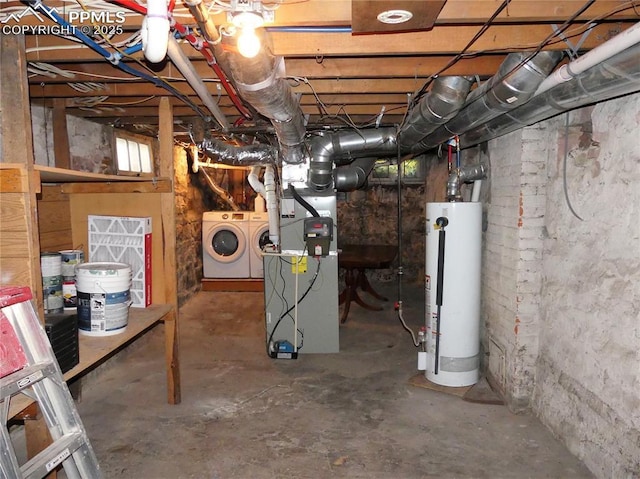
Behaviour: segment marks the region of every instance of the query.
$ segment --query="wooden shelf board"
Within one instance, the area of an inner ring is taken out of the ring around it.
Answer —
[[[259,292],[264,291],[264,281],[260,279],[202,279],[202,291],[228,291],[251,292]]]
[[[130,308],[130,313],[126,330],[116,335],[108,336],[93,336],[79,335],[79,364],[64,374],[64,379],[68,382],[85,374],[98,366],[160,322],[172,310],[172,306],[167,304],[153,305],[146,308]],[[10,419],[34,402],[32,399],[22,394],[12,397],[9,412]]]
[[[147,176],[142,177],[130,176],[109,175],[64,169],[39,165],[34,165],[34,169],[39,172],[43,183],[55,183],[78,182],[131,182],[152,181],[153,177]]]

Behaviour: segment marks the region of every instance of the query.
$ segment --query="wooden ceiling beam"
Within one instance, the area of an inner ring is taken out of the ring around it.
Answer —
[[[288,58],[285,62],[287,76],[304,77],[309,79],[330,78],[360,78],[366,76],[381,78],[398,78],[402,77],[415,78],[427,78],[443,69],[452,58],[446,57],[400,57],[326,58],[319,62],[314,59]],[[33,85],[43,82],[50,84],[73,82],[102,82],[107,83],[125,81],[133,77],[104,61],[95,63],[55,63],[56,67],[69,72],[79,72],[71,79],[60,76],[53,78],[43,75],[32,75],[29,80]],[[484,78],[493,75],[504,59],[506,55],[490,55],[485,57],[463,59],[441,73],[445,75],[478,75]],[[202,79],[217,79],[216,75],[204,60],[191,61],[195,69]],[[156,74],[163,77],[181,78],[181,73],[170,63]]]
[[[284,2],[276,11],[273,26],[279,27],[304,26],[342,26],[351,26],[351,0],[308,0],[296,2]],[[584,3],[573,0],[511,0],[508,6],[496,18],[494,23],[503,23],[562,22],[573,15],[576,10]],[[494,0],[447,0],[436,21],[436,25],[480,25],[493,15],[499,4]],[[633,9],[634,4],[639,7],[638,1],[598,0],[577,18],[577,22],[605,18],[611,21],[638,19],[637,14]],[[128,29],[136,29],[140,27],[143,17],[123,8],[127,15],[123,26]],[[186,25],[194,25],[195,21],[179,1],[175,11],[177,20]],[[22,9],[25,5],[18,1],[4,1],[0,10],[0,14],[9,9]],[[47,0],[46,5],[68,10],[70,5],[59,0]],[[21,24],[34,25],[40,24],[39,20],[30,14],[21,19]],[[226,13],[213,14],[214,24],[219,25],[227,23]],[[100,2],[93,2],[88,8],[92,10],[100,10]],[[108,6],[113,10],[113,4]]]
[[[99,106],[93,110],[83,110],[76,108],[67,109],[67,113],[76,117],[91,118],[111,118],[130,119],[134,120],[140,117],[150,117],[157,113],[157,107],[153,106],[135,107],[130,107],[122,112],[116,112],[107,110],[101,111]],[[342,113],[376,115],[380,113],[380,106],[371,104],[365,105],[350,104],[343,106],[335,104],[325,106],[328,113],[336,115]],[[189,107],[181,104],[173,106],[174,110],[174,115],[181,116],[196,116],[194,111]],[[318,114],[319,110],[318,106],[314,104],[305,104],[300,107],[305,114]],[[386,105],[385,112],[401,110],[403,114],[406,107],[406,103],[395,104],[391,103]],[[238,113],[233,106],[221,106],[222,113],[229,116],[238,116]]]
[[[349,94],[323,94],[321,98],[325,104],[330,105],[353,104],[360,105],[381,104],[401,104],[407,102],[407,97],[405,93],[385,94],[351,93]],[[143,107],[158,106],[162,97],[128,97],[121,100],[118,99],[108,100],[106,106],[115,108],[119,106],[127,109],[139,107]],[[301,95],[300,100],[300,105],[314,105],[318,103],[315,97],[312,93],[306,93]],[[68,111],[78,107],[73,98],[66,98],[65,104]],[[232,107],[231,101],[228,97],[222,96],[220,100],[219,106],[224,107]],[[169,97],[170,103],[174,106],[183,105],[182,101],[175,97]],[[199,99],[191,94],[188,98],[196,103],[199,103]],[[33,99],[33,103],[42,104],[39,99]],[[44,106],[51,107],[51,101],[47,101]]]
[[[332,80],[326,79],[312,80],[311,85],[318,94],[333,94],[366,93],[371,94],[394,93],[412,93],[423,86],[425,82],[419,79],[400,78],[394,79],[340,79]],[[78,92],[66,84],[43,85],[30,85],[30,95],[33,100],[50,97],[91,97],[104,95],[114,97],[167,96],[171,95],[167,90],[155,86],[149,83],[137,82],[122,84],[106,84],[104,89],[98,91]],[[172,82],[171,85],[180,92],[186,95],[193,95],[193,91],[186,82]],[[294,93],[311,94],[310,87],[302,82],[292,87]],[[217,92],[211,91],[213,98],[217,97]]]
[[[478,31],[477,26],[441,26],[427,32],[415,32],[380,35],[352,35],[348,33],[299,33],[277,32],[271,34],[274,54],[286,57],[313,57],[319,60],[331,56],[380,56],[403,55],[455,55],[462,51]],[[536,24],[524,28],[520,25],[494,25],[486,32],[467,50],[468,55],[490,52],[498,53],[515,50],[535,48],[553,32],[552,26]],[[86,48],[80,48],[66,40],[52,36],[27,36],[28,61],[71,61],[94,60],[98,57]],[[629,23],[603,24],[595,26],[581,45],[584,50],[592,49],[633,24]],[[574,25],[563,34],[570,38],[579,38],[585,30],[585,25]],[[563,40],[557,39],[545,49],[565,49],[566,45]],[[194,57],[194,50],[188,45],[183,45],[183,50]]]

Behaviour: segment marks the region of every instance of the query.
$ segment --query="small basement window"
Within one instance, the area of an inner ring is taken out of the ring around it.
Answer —
[[[153,176],[153,168],[152,139],[141,135],[127,134],[118,132],[115,137],[116,147],[117,169],[117,174],[126,175]]]
[[[398,172],[397,162],[394,160],[382,159],[376,161],[370,179],[370,185],[390,185],[397,184]],[[419,157],[405,160],[401,164],[402,183],[408,185],[419,185],[424,183],[426,175],[426,171],[424,158]]]

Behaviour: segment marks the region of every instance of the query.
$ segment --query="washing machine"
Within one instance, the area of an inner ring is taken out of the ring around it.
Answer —
[[[203,213],[202,235],[203,247],[203,278],[250,278],[249,221],[249,213],[240,211],[212,211]]]
[[[261,253],[265,245],[271,244],[269,238],[268,213],[264,212],[252,212],[249,214],[250,262],[250,270],[251,278],[264,278],[263,258]]]

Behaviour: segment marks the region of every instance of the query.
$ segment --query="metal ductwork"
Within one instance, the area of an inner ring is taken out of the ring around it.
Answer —
[[[264,29],[260,28],[255,32],[261,35],[261,48],[258,54],[252,58],[246,58],[237,53],[229,54],[228,59],[234,84],[239,94],[261,114],[270,119],[275,131],[280,147],[280,158],[286,163],[295,164],[302,163],[305,159],[305,152],[303,146],[303,142],[306,131],[302,112],[299,106],[299,97],[295,95],[285,79],[284,62],[283,58],[274,56],[271,51],[268,35]]]
[[[572,79],[557,85],[533,97],[529,102],[510,112],[504,114],[461,136],[461,146],[466,148],[511,132],[573,109],[620,96],[640,91],[640,44],[637,44],[616,54],[599,64],[586,70]]]
[[[367,130],[347,130],[319,135],[313,138],[310,145],[311,157],[308,184],[310,188],[319,191],[332,187],[334,162],[338,165],[346,165],[358,158],[377,158],[397,155],[396,128],[380,128]]]
[[[562,53],[553,51],[542,51],[534,55],[524,52],[512,53],[508,55],[501,65],[497,73],[489,80],[469,94],[463,106],[455,117],[425,137],[413,147],[414,152],[420,153],[445,142],[456,135],[460,135],[476,126],[517,107],[528,101],[562,58]]]
[[[212,139],[204,139],[198,146],[205,155],[216,162],[227,165],[238,166],[246,166],[276,164],[277,159],[277,149],[269,145],[264,144],[240,146],[235,146],[225,142]]]
[[[398,136],[398,144],[402,152],[409,152],[414,150],[414,146],[427,135],[456,115],[464,104],[473,82],[471,78],[460,76],[443,76],[435,79],[430,90],[415,106],[401,127]]]
[[[355,160],[347,166],[341,166],[334,169],[333,173],[334,185],[336,190],[341,192],[354,191],[365,185],[368,176],[375,164],[377,158],[360,158]]]

